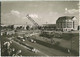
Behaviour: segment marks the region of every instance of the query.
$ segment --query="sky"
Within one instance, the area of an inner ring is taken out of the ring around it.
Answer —
[[[77,1],[12,1],[14,2],[10,1],[3,1],[5,2],[1,2],[1,23],[4,24],[32,24],[32,23],[26,16],[28,13],[29,15],[34,21],[40,25],[48,23],[49,24],[56,24],[56,21],[59,17],[64,16],[75,16],[78,20],[79,18],[79,2]]]

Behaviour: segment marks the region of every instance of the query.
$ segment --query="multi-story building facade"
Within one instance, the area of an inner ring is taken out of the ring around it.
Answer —
[[[77,30],[78,26],[78,21],[76,17],[74,16],[61,16],[63,17],[59,17],[56,22],[56,26],[57,30],[66,31]]]

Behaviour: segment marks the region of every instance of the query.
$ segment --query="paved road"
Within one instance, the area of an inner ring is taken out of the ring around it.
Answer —
[[[27,40],[24,42],[34,47],[35,48],[36,48],[42,52],[42,53],[47,55],[50,56],[62,56],[71,55],[66,53],[65,53],[58,50],[57,50],[50,48],[44,46],[37,43],[32,43]],[[33,35],[37,35],[39,33],[33,33],[29,34],[30,36]],[[27,35],[27,34],[26,33],[26,35]]]
[[[31,51],[28,50],[26,46],[22,45],[15,41],[12,42],[23,48],[23,49],[27,49],[24,51],[22,51],[26,53],[25,51],[29,52],[31,54],[29,56],[34,56],[35,55],[36,56],[41,56],[41,55],[45,56],[43,55],[47,56],[47,55],[41,52],[41,51],[37,53],[35,53]],[[21,53],[24,55],[26,54]],[[28,56],[27,54],[25,55]]]
[[[28,50],[27,47],[24,46],[15,41],[12,41],[11,48],[15,48],[17,50],[15,51],[21,50],[22,50],[22,51],[21,55],[24,56],[43,56],[41,55],[46,56],[48,56],[46,54],[39,52],[40,53],[35,53],[31,51]],[[8,41],[10,40],[6,38],[4,39],[2,40],[4,41]]]
[[[30,45],[36,48],[49,56],[57,56],[55,55],[59,56],[63,55],[66,56],[64,55],[69,55],[69,54],[62,52],[61,51],[50,48],[47,47],[39,44],[37,43],[32,43],[26,40],[25,42]]]
[[[32,52],[28,50],[27,49],[26,47],[14,41],[13,42],[12,47],[16,48],[17,50],[21,49],[22,51],[22,55],[25,56],[57,56],[55,55],[60,56],[66,56],[67,55],[68,56],[70,54],[67,54],[58,50],[57,50],[50,48],[47,47],[39,44],[37,43],[32,43],[27,40],[24,42],[39,50],[40,52],[41,53],[37,53],[37,54]],[[31,33],[33,34],[29,34],[32,35],[38,35],[35,33]]]

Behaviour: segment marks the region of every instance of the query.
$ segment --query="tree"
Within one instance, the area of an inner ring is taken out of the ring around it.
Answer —
[[[24,27],[20,26],[20,30],[21,29]]]
[[[12,25],[9,27],[13,30],[14,29],[14,25]]]
[[[31,28],[28,26],[25,28],[28,30]]]

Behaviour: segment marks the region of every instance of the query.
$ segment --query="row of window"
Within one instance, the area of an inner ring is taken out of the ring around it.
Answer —
[[[59,20],[56,22],[74,22],[71,20]]]
[[[59,22],[58,24],[57,22],[57,27],[60,28],[67,28],[65,27],[69,28],[72,28],[72,24],[73,26],[72,22],[69,22],[65,23]]]

